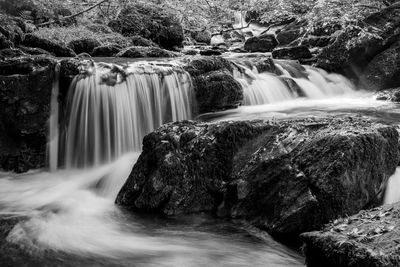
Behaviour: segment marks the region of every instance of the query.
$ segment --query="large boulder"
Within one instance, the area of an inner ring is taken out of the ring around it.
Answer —
[[[241,86],[233,77],[228,71],[213,71],[215,72],[210,72],[205,75],[199,76],[193,79],[193,80],[198,108],[198,112],[202,113],[221,110],[232,108],[239,106],[243,99],[243,91]]]
[[[244,49],[247,51],[252,52],[271,52],[278,44],[278,42],[273,34],[265,34],[247,39],[244,45]]]
[[[212,35],[210,31],[206,30],[202,30],[204,31],[197,31],[192,33],[192,37],[196,42],[204,44],[210,44],[211,42]]]
[[[95,48],[101,46],[101,44],[98,40],[91,38],[84,38],[80,39],[74,40],[69,43],[68,43],[67,47],[71,48],[76,54],[87,53],[91,53],[94,49]]]
[[[393,44],[393,45],[376,56],[371,60],[364,70],[360,78],[360,81],[364,88],[371,90],[380,90],[400,86],[400,35],[399,37],[399,41]]]
[[[183,29],[176,15],[169,12],[154,5],[150,5],[132,4],[121,10],[116,20],[110,22],[110,27],[125,36],[133,36],[138,35],[153,41],[162,47],[168,49],[173,49],[176,47],[181,47],[184,40]]]
[[[177,54],[173,52],[157,47],[132,46],[127,48],[126,48],[118,53],[116,56],[119,57],[133,58],[152,57],[161,57],[165,58],[178,56],[177,55]]]
[[[329,118],[325,119],[306,119],[294,121],[283,121],[275,123],[259,121],[245,121],[210,123],[182,122],[165,125],[145,137],[143,143],[143,151],[117,198],[116,203],[129,209],[141,212],[158,212],[169,215],[207,211],[246,220],[277,237],[293,239],[303,232],[319,228],[325,223],[340,216],[356,213],[366,207],[373,207],[380,204],[382,190],[388,179],[394,172],[399,161],[398,134],[395,127],[378,124],[366,120],[349,118]]]
[[[118,45],[105,45],[103,46],[99,46],[93,49],[91,56],[96,57],[114,57],[120,52],[122,48]]]
[[[294,46],[296,47],[292,47],[278,48],[273,50],[272,53],[273,58],[280,59],[290,59],[294,60],[303,59],[307,59],[312,58],[312,55],[309,49],[305,46]]]
[[[56,60],[46,57],[22,57],[0,61],[0,164],[0,168],[7,170],[13,170],[17,172],[21,172],[33,169],[44,167],[45,163],[46,155],[47,131],[48,127],[47,123],[50,115],[50,99],[53,86],[54,72]]]
[[[184,68],[191,75],[196,96],[197,109],[198,113],[204,113],[232,108],[236,108],[241,102],[243,98],[243,90],[241,86],[233,77],[233,70],[232,63],[226,59],[218,56],[205,56],[201,57],[192,57],[186,60]]]
[[[305,29],[304,29],[308,22],[305,20],[295,20],[281,29],[282,30],[278,30],[276,37],[279,43],[279,45],[285,46],[300,38],[305,33]]]
[[[22,45],[29,47],[38,48],[45,50],[59,57],[71,57],[76,56],[76,53],[71,49],[67,47],[49,40],[44,38],[42,38],[33,34],[28,34],[24,36],[26,37],[22,43]]]
[[[370,15],[360,22],[361,25],[367,25],[365,29],[350,27],[336,32],[333,37],[335,38],[333,42],[322,50],[318,57],[317,66],[325,69],[329,71],[340,72],[345,74],[351,77],[358,78],[362,75],[365,68],[376,56],[392,46],[398,39],[400,35],[400,1],[386,8]],[[373,31],[369,32],[372,29],[379,29],[378,33]]]
[[[328,225],[321,231],[302,234],[301,237],[305,244],[304,250],[308,267],[326,266],[327,267],[391,267],[400,266],[400,259],[398,255],[399,242],[400,236],[399,231],[400,221],[399,217],[400,211],[400,204],[396,203],[366,211],[362,211],[356,215],[346,218],[336,220]]]

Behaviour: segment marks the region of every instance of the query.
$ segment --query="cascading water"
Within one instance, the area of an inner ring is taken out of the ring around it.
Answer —
[[[347,94],[354,92],[354,88],[351,82],[344,77],[338,74],[330,74],[320,69],[297,64],[294,66],[288,64],[282,65],[278,62],[274,64],[281,74],[279,75],[267,72],[259,73],[255,66],[249,66],[242,64],[237,64],[238,67],[234,69],[234,77],[243,86],[244,99],[243,104],[248,106],[253,105],[271,104],[291,100],[300,97],[304,97],[312,99],[318,99]]]
[[[302,260],[299,255],[274,241],[269,237],[257,241],[249,239],[245,231],[232,233],[231,225],[218,232],[213,228],[224,228],[219,224],[211,223],[205,219],[190,220],[191,228],[180,224],[170,227],[167,223],[149,226],[149,221],[131,217],[114,206],[114,200],[138,157],[143,136],[166,122],[192,118],[193,90],[190,76],[178,64],[157,62],[136,62],[124,67],[113,64],[97,63],[85,74],[78,75],[71,84],[65,105],[59,119],[58,94],[58,79],[54,84],[49,146],[50,172],[34,172],[21,175],[0,173],[0,215],[5,216],[23,216],[28,218],[15,225],[6,240],[29,251],[33,255],[51,251],[107,260],[102,265],[129,266],[203,266],[216,264],[236,266],[260,266],[266,263],[277,266],[302,266]],[[238,63],[233,75],[244,88],[244,105],[258,105],[270,111],[278,110],[277,105],[306,98],[316,99],[342,95],[353,91],[351,84],[341,76],[310,67],[296,67],[277,61],[275,65],[282,74],[258,73],[254,66]],[[243,109],[254,108],[246,106],[235,110],[239,114],[238,118],[243,119]],[[357,104],[353,100],[345,105]],[[202,221],[209,227],[204,228]],[[68,255],[64,260],[69,261]]]
[[[157,64],[142,62],[135,62],[124,68],[109,64],[95,64],[93,75],[82,75],[75,77],[70,89],[67,106],[67,124],[65,128],[65,168],[70,168],[95,166],[115,160],[127,152],[140,151],[141,143],[143,136],[167,122],[189,119],[193,116],[191,110],[193,103],[193,90],[190,75],[179,67],[171,64]]]

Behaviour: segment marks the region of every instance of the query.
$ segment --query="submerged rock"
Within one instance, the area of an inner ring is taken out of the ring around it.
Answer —
[[[129,209],[142,212],[152,211],[170,215],[206,211],[246,220],[280,238],[293,240],[302,232],[318,229],[324,224],[337,217],[355,213],[366,207],[374,207],[381,203],[381,191],[389,176],[393,174],[399,161],[398,134],[395,128],[363,120],[326,118],[328,119],[306,119],[294,121],[283,121],[276,123],[257,121],[246,121],[211,123],[180,122],[165,125],[145,137],[143,143],[143,152],[117,198],[116,203]]]
[[[256,37],[252,37],[246,40],[244,47],[245,50],[251,52],[271,52],[278,44],[278,42],[273,34],[266,34],[265,35],[261,35]]]
[[[27,34],[25,37],[24,41],[22,43],[24,46],[43,49],[59,57],[71,57],[76,56],[76,54],[72,49],[68,48],[65,46],[58,44],[54,42],[37,36],[33,34]]]
[[[308,267],[326,266],[327,267],[345,267],[349,266],[358,267],[394,267],[400,265],[400,259],[398,254],[400,233],[399,235],[400,219],[400,203],[392,204],[366,211],[362,211],[356,215],[346,218],[336,220],[327,226],[321,231],[302,234],[301,237],[305,245],[304,250]]]
[[[56,60],[46,57],[23,57],[0,61],[0,168],[21,172],[33,169],[44,167],[46,154],[47,132],[47,124],[50,114],[50,100],[53,83]]]

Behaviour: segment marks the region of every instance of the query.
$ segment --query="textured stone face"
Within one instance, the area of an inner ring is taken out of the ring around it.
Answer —
[[[400,260],[398,253],[400,203],[391,204],[369,210],[364,210],[353,216],[336,220],[326,226],[323,230],[301,234],[301,237],[305,245],[304,250],[308,267],[321,266],[338,267],[353,266],[362,267],[366,266],[383,267],[392,267],[399,266]]]
[[[44,167],[45,163],[47,136],[48,129],[47,122],[50,115],[50,101],[53,84],[54,72],[56,61],[50,58],[44,57],[26,57],[16,59],[4,60],[0,62],[0,153],[0,168],[22,172],[30,169]]]
[[[333,218],[347,214],[353,214],[368,206],[375,206],[381,203],[380,189],[394,171],[399,161],[398,134],[395,128],[361,120],[331,118],[316,120],[312,119],[274,123],[254,121],[211,123],[180,122],[166,125],[145,137],[143,144],[143,152],[118,196],[116,203],[133,210],[144,212],[159,212],[170,215],[206,211],[246,220],[280,238],[292,238],[305,231],[318,228]]]
[[[246,41],[244,47],[245,50],[251,52],[270,52],[278,45],[278,41],[276,39],[274,35],[269,34],[265,34],[265,35],[258,36],[256,37],[252,37],[247,40]]]

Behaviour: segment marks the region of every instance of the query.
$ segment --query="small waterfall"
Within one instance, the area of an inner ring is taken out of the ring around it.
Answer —
[[[67,169],[95,166],[113,161],[126,153],[134,151],[140,151],[143,137],[163,124],[169,122],[192,118],[191,110],[193,98],[193,89],[190,75],[181,68],[172,64],[168,64],[144,62],[135,62],[126,67],[103,63],[95,64],[92,75],[79,75],[74,78],[68,93],[68,99],[66,107],[66,120],[64,128],[63,152],[64,164]]]
[[[58,125],[59,121],[59,106],[58,102],[59,90],[59,78],[60,66],[58,63],[55,68],[55,74],[51,96],[51,112],[49,124],[49,136],[48,149],[47,147],[48,153],[48,158],[49,168],[52,173],[57,170],[58,161],[59,139],[59,129]]]
[[[385,194],[384,199],[384,204],[392,204],[400,201],[400,189],[399,191],[400,185],[400,167],[397,167],[397,168],[394,174],[390,177],[386,186]]]
[[[281,74],[279,75],[267,72],[259,73],[256,67],[252,65],[250,66],[243,64],[237,64],[237,68],[234,69],[234,78],[242,85],[244,94],[244,100],[243,105],[256,105],[277,103],[288,100],[294,99],[300,97],[304,97],[312,99],[319,99],[334,96],[342,95],[354,92],[355,88],[349,80],[338,74],[329,74],[323,70],[308,66],[303,66],[299,64],[287,64],[275,62],[274,65]]]

